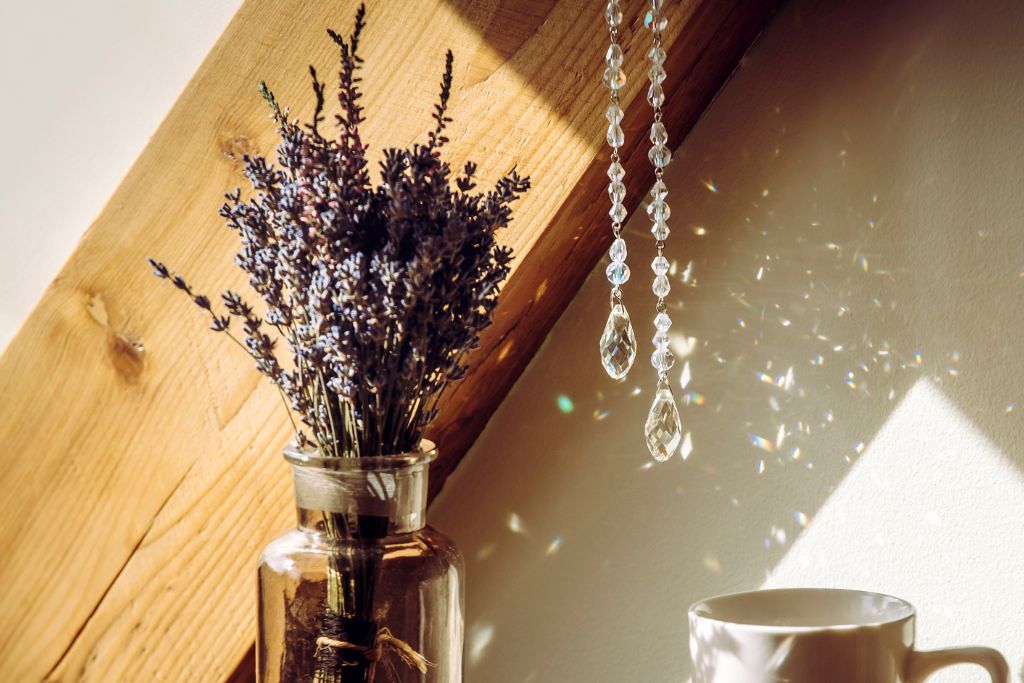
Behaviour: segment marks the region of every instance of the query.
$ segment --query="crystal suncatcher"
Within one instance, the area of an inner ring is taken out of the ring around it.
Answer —
[[[672,289],[669,277],[670,264],[664,255],[665,243],[670,232],[668,222],[671,214],[663,171],[671,161],[672,153],[668,145],[668,132],[663,120],[665,65],[667,56],[661,35],[667,26],[663,0],[650,0],[643,23],[652,35],[652,46],[647,53],[649,86],[646,97],[653,110],[653,121],[650,129],[648,158],[654,169],[655,179],[646,208],[658,253],[651,265],[654,275],[651,289],[657,298],[651,362],[657,373],[657,390],[645,423],[645,441],[652,456],[659,461],[669,460],[682,443],[682,426],[679,411],[668,377],[675,360],[669,344],[669,332],[672,322],[668,314],[666,299]],[[608,0],[605,6],[605,19],[609,28],[610,44],[606,53],[603,80],[610,93],[610,103],[606,112],[608,126],[606,140],[611,148],[608,189],[611,205],[609,212],[614,240],[610,248],[606,276],[611,285],[610,313],[600,340],[601,362],[607,373],[614,379],[623,379],[633,365],[637,348],[635,335],[622,298],[622,286],[630,279],[630,269],[626,264],[627,248],[621,232],[626,215],[624,171],[619,152],[625,141],[619,95],[627,80],[624,68],[624,52],[618,41],[623,15],[620,0]]]
[[[611,310],[599,344],[602,365],[611,378],[619,380],[626,376],[635,359],[637,347],[635,335],[628,314],[622,301],[622,287],[630,277],[629,267],[625,264],[627,253],[626,244],[621,235],[622,223],[627,215],[625,200],[624,169],[620,162],[619,148],[624,144],[624,134],[621,124],[623,112],[620,106],[619,92],[627,81],[623,67],[624,55],[618,40],[618,32],[623,16],[619,0],[609,0],[605,9],[605,18],[609,27],[610,45],[606,54],[606,67],[603,80],[610,93],[610,103],[606,112],[608,126],[606,139],[611,148],[608,191],[611,202],[610,214],[614,239],[609,252],[610,262],[606,269],[606,275],[611,285]]]
[[[646,97],[653,109],[653,121],[649,136],[651,144],[648,157],[654,167],[655,179],[646,210],[652,224],[651,231],[656,241],[657,255],[651,264],[654,275],[652,290],[657,298],[657,314],[654,320],[655,331],[651,361],[658,375],[657,391],[645,423],[645,439],[651,455],[658,461],[669,460],[682,442],[682,424],[667,372],[674,366],[674,357],[669,347],[668,331],[672,323],[667,311],[666,298],[672,289],[668,278],[669,262],[664,256],[665,242],[669,234],[668,220],[671,212],[667,200],[667,188],[664,182],[664,170],[671,160],[667,130],[663,122],[662,106],[665,100],[662,84],[667,76],[664,67],[666,56],[662,41],[662,33],[667,26],[667,19],[663,12],[663,0],[650,0],[650,8],[645,17],[645,25],[652,32],[653,46],[647,54],[649,64],[648,75],[650,83]]]

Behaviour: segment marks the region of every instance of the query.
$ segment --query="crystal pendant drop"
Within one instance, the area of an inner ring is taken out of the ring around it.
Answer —
[[[601,362],[610,377],[614,379],[621,379],[625,377],[630,369],[636,357],[637,345],[635,335],[627,311],[621,303],[617,303],[613,306],[600,341]]]
[[[659,387],[645,424],[645,436],[648,447],[655,460],[663,462],[669,459],[679,447],[681,440],[681,421],[674,397],[669,386],[664,384]]]

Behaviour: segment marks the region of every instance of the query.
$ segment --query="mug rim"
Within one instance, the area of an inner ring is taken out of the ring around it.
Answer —
[[[702,599],[692,604],[688,610],[689,618],[715,622],[732,627],[768,633],[804,633],[828,631],[846,631],[867,628],[876,628],[904,623],[916,619],[917,611],[913,604],[902,598],[884,593],[854,589],[843,589],[812,587],[799,587],[795,588],[778,588],[741,591],[722,594]],[[822,594],[822,593],[856,595],[893,600],[901,605],[907,612],[899,617],[859,623],[842,623],[814,626],[754,624],[720,618],[707,614],[698,613],[698,609],[705,604],[724,599],[771,593],[785,593]]]

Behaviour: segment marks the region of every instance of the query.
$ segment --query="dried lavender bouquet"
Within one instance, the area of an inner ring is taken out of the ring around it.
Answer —
[[[476,166],[469,161],[457,177],[439,155],[444,144],[452,82],[452,55],[449,50],[428,141],[408,149],[386,148],[375,185],[367,169],[367,149],[358,129],[364,118],[360,90],[358,44],[365,21],[365,8],[360,6],[349,38],[327,31],[340,50],[339,105],[333,136],[324,131],[325,85],[310,66],[315,107],[312,120],[304,124],[291,117],[263,82],[259,85],[280,135],[276,165],[259,155],[244,157],[244,173],[253,190],[245,197],[240,189],[227,195],[220,214],[242,243],[234,259],[263,303],[258,308],[233,290],[222,293],[223,310],[162,262],[149,260],[157,276],[168,280],[209,316],[212,330],[227,335],[255,360],[256,366],[281,392],[300,446],[315,447],[323,456],[345,458],[403,453],[416,450],[446,388],[466,375],[465,354],[477,346],[480,333],[490,324],[501,284],[509,273],[512,251],[496,241],[496,232],[510,223],[512,203],[529,188],[529,180],[511,172],[487,192],[474,192]],[[347,605],[326,604],[321,633],[332,639],[367,643],[372,634],[373,566],[355,566],[346,558],[336,557],[329,578],[340,585],[360,584]],[[316,681],[365,681],[365,666],[337,651],[318,655]],[[344,517],[328,520],[328,532],[340,532]],[[359,520],[364,535],[374,527],[373,520]]]

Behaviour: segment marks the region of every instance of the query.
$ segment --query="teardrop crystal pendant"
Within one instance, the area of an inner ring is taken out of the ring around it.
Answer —
[[[615,303],[612,307],[610,314],[600,341],[601,363],[611,378],[619,380],[625,377],[630,369],[636,357],[637,345],[635,335],[627,311],[621,303]]]
[[[663,462],[671,458],[681,443],[681,421],[678,409],[671,388],[666,384],[661,384],[658,389],[656,395],[645,424],[645,436],[648,447],[655,460]]]

